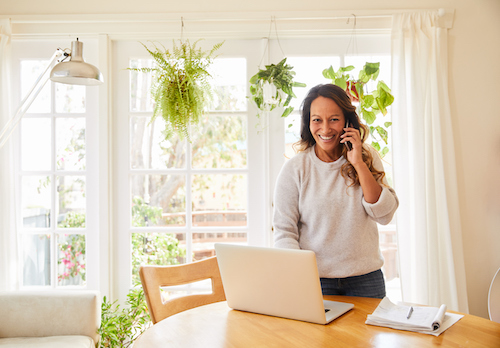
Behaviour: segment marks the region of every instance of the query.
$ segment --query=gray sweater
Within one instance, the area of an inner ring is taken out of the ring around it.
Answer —
[[[390,222],[399,204],[394,189],[382,185],[382,193],[377,202],[371,205],[364,200],[361,186],[357,185],[349,188],[341,174],[341,167],[347,160],[343,157],[332,163],[324,162],[317,158],[313,146],[289,159],[284,165],[278,177],[274,197],[274,214],[273,218],[275,247],[312,250],[316,255],[320,278],[340,278],[366,274],[381,268],[383,264],[383,258],[380,252],[377,222],[384,225]],[[374,149],[368,146],[373,156],[375,169],[384,170],[380,158]]]

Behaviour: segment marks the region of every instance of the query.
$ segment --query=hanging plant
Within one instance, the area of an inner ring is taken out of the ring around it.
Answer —
[[[289,105],[291,100],[296,97],[293,91],[293,87],[306,87],[306,84],[292,81],[295,75],[292,66],[286,64],[286,58],[285,58],[276,65],[266,65],[264,70],[260,69],[258,73],[251,77],[250,81],[250,85],[251,98],[255,103],[261,112],[271,111],[277,107],[285,107],[281,117],[286,117],[295,109]],[[256,116],[260,117],[260,113]]]
[[[382,81],[378,81],[376,89],[368,92],[367,85],[368,81],[377,81],[380,70],[380,63],[366,63],[363,68],[359,73],[358,78],[351,76],[348,72],[354,70],[354,66],[340,67],[336,72],[331,65],[328,69],[323,70],[323,76],[332,80],[332,83],[344,89],[350,97],[352,102],[358,103],[358,113],[365,121],[369,127],[373,140],[372,145],[383,157],[389,150],[387,146],[388,142],[388,129],[392,124],[392,122],[385,122],[379,125],[372,126],[380,113],[384,116],[387,114],[387,107],[393,103],[394,98],[389,87]]]
[[[212,91],[209,81],[211,77],[207,69],[213,62],[215,52],[222,46],[223,42],[217,44],[209,51],[204,51],[196,47],[198,40],[192,44],[187,40],[181,42],[178,47],[174,41],[172,50],[167,49],[162,45],[154,44],[152,48],[143,45],[154,60],[155,64],[154,68],[128,68],[131,70],[140,72],[153,73],[153,80],[151,91],[155,104],[151,123],[160,115],[166,122],[164,133],[165,138],[169,138],[175,131],[182,140],[185,136],[190,141],[189,130],[190,125],[196,126],[212,98]]]

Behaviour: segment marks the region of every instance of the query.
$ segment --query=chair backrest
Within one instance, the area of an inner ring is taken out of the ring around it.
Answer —
[[[170,316],[185,310],[212,303],[226,300],[216,256],[202,260],[187,264],[170,266],[141,266],[139,271],[140,277],[148,307],[153,324],[154,324]],[[162,300],[161,287],[181,285],[201,281],[207,279],[211,279],[212,287],[212,294],[198,294],[181,297],[166,301]]]
[[[491,283],[489,291],[488,300],[488,308],[489,312],[490,320],[500,323],[500,269],[498,269]]]

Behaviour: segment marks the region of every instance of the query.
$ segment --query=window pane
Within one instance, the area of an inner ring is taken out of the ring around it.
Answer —
[[[21,90],[23,98],[24,99],[32,88],[35,82],[47,67],[49,61],[45,60],[24,60],[20,62],[21,82]],[[27,111],[27,113],[49,113],[51,110],[51,95],[50,82],[47,82]]]
[[[131,247],[132,253],[132,272],[133,284],[140,282],[138,273],[140,265],[171,265],[182,264],[186,262],[186,248],[184,234],[156,233],[132,233]]]
[[[45,228],[50,227],[51,203],[51,181],[49,176],[26,176],[21,179],[22,205],[22,209],[23,227],[28,228]]]
[[[152,73],[143,73],[135,71],[130,71],[130,111],[137,112],[153,111],[153,100],[152,100],[150,87],[152,83]],[[154,63],[152,59],[132,59],[130,62],[130,68],[152,68]]]
[[[215,232],[208,232],[206,233],[193,233],[192,239],[193,245],[193,261],[201,260],[215,255],[214,244],[217,243],[238,243],[245,244],[247,241],[247,236],[246,232],[223,232],[219,233]],[[242,223],[239,221],[233,221],[235,227],[236,226]]]
[[[45,234],[35,235],[22,235],[20,239],[21,241],[20,245],[22,252],[23,282],[23,286],[46,286],[50,285],[51,270],[50,263],[50,236]]]
[[[52,133],[51,126],[51,120],[48,118],[23,118],[21,124],[21,150],[22,154],[21,161],[22,170],[51,170],[51,137]]]
[[[85,131],[86,123],[85,118],[56,118],[56,160],[57,170],[85,170],[86,164],[86,148]]]
[[[247,226],[247,176],[242,174],[233,175],[227,174],[201,175],[193,175],[192,186],[193,226]]]
[[[219,58],[214,60],[213,64],[209,68],[209,72],[213,78],[212,82],[213,90],[213,100],[209,109],[217,111],[223,110],[230,111],[247,111],[246,84],[247,80],[246,69],[246,59],[242,58]]]
[[[193,136],[192,152],[193,164],[193,168],[245,168],[247,164],[247,121],[245,116],[237,115],[222,115],[208,115],[204,117],[201,123],[201,134],[197,134]]]
[[[85,235],[79,234],[62,234],[57,237],[58,253],[58,274],[57,274],[59,286],[77,285],[82,286],[86,284],[86,248]]]
[[[86,108],[85,105],[85,96],[86,90],[85,86],[79,85],[71,85],[59,83],[55,83],[55,101],[56,113],[84,113]]]
[[[287,58],[287,64],[291,65],[295,74],[294,81],[304,83],[308,86],[304,87],[293,87],[294,94],[298,97],[291,100],[291,104],[297,111],[299,109],[301,104],[307,93],[311,88],[319,84],[326,83],[330,83],[331,81],[323,77],[322,71],[332,66],[335,70],[340,66],[340,57],[335,57],[291,57]]]
[[[58,207],[57,224],[58,228],[85,228],[86,197],[86,193],[85,176],[59,176],[57,179],[57,201]]]
[[[186,187],[184,175],[134,175],[131,177],[132,217],[132,227],[161,226],[185,226],[186,222]]]
[[[186,142],[180,140],[176,134],[172,135],[167,141],[162,133],[165,127],[165,122],[161,117],[157,117],[153,123],[150,123],[151,117],[137,116],[131,117],[130,126],[130,137],[131,141],[130,148],[130,163],[132,169],[156,169],[181,168],[186,166]]]

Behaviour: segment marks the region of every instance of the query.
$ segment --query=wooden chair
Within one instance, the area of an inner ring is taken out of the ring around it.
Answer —
[[[170,266],[141,266],[139,271],[140,277],[151,318],[154,324],[170,316],[189,309],[212,303],[226,300],[219,269],[216,257],[212,257],[203,260],[187,264]],[[163,302],[160,287],[181,285],[199,281],[211,278],[212,286],[212,293],[208,294],[190,295]]]

